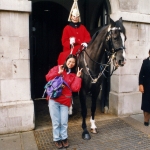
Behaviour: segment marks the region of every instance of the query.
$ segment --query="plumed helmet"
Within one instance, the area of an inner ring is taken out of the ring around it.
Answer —
[[[71,9],[68,19],[68,21],[71,21],[71,15],[76,16],[74,17],[79,17],[79,22],[81,22],[80,13],[78,8],[78,4],[77,1],[79,0],[74,0],[74,2]]]
[[[75,17],[79,17],[80,15],[79,10],[75,8],[76,9],[73,9],[71,14],[75,16]]]

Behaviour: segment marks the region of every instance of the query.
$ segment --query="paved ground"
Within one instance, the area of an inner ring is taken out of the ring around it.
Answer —
[[[99,133],[97,134],[91,134],[92,140],[86,141],[81,138],[82,131],[81,124],[81,119],[79,105],[76,105],[76,108],[74,105],[74,115],[69,118],[69,127],[68,131],[70,147],[66,150],[150,150],[150,126],[146,128],[143,124],[143,114],[138,114],[126,117],[118,117],[107,114],[102,114],[98,108],[96,114],[95,120],[96,118],[96,123]],[[48,111],[47,102],[45,101],[36,101],[35,105],[36,113],[36,127],[34,131],[25,132],[12,134],[0,135],[0,150],[54,150],[56,149],[53,143],[52,139],[52,135],[51,122]],[[90,129],[90,125],[89,121],[90,117],[90,114],[88,114],[87,121],[88,129]],[[88,108],[88,112],[90,112],[89,107]]]
[[[91,134],[92,138],[88,141],[83,140],[81,137],[81,125],[77,124],[73,126],[69,126],[69,138],[70,146],[67,150],[150,150],[150,138],[148,134],[145,134],[139,130],[128,124],[126,121],[119,118],[115,118],[117,119],[112,119],[101,121],[97,121],[97,126],[99,133],[97,134]],[[51,128],[48,128],[44,130],[39,130],[35,131],[35,135],[39,150],[52,150],[56,149],[53,143],[52,138]]]
[[[34,131],[30,131],[28,132],[17,133],[11,134],[0,135],[0,150],[38,150],[38,148],[34,135]]]

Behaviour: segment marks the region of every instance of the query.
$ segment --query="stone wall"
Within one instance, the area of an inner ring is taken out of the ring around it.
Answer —
[[[127,40],[125,44],[126,46],[126,58],[127,60],[125,66],[121,68],[114,72],[113,76],[111,78],[111,90],[109,96],[109,110],[110,112],[119,116],[122,115],[127,115],[139,113],[142,113],[141,108],[141,94],[138,90],[138,77],[142,62],[147,56],[148,58],[148,51],[150,48],[150,0],[134,0],[136,1],[130,0],[110,0],[112,10],[111,14],[111,18],[115,20],[117,20],[121,17],[122,17],[126,30]]]
[[[0,0],[0,58],[0,134],[31,130],[34,128],[34,107],[32,99],[31,101],[30,86],[30,75],[29,40],[29,14],[31,11],[31,2],[27,0]]]

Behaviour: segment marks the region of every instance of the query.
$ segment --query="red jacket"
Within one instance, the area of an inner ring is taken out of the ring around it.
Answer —
[[[67,74],[65,70],[62,74],[64,79],[68,84],[70,87],[72,91],[71,93],[70,89],[66,86],[64,87],[62,91],[62,95],[54,100],[58,102],[59,102],[59,103],[67,106],[70,107],[71,103],[72,96],[72,92],[78,92],[80,90],[81,86],[81,78],[77,77],[76,74],[73,73]],[[46,78],[47,82],[51,80],[57,76],[61,74],[58,74],[58,66],[56,66],[51,69],[50,70],[46,76]]]
[[[91,38],[89,33],[85,27],[85,26],[81,24],[79,27],[75,28],[69,25],[66,26],[63,31],[62,38],[63,52],[61,52],[58,58],[58,64],[60,65],[64,64],[65,61],[67,57],[70,53],[71,51],[70,46],[70,42],[69,38],[71,37],[75,37],[75,42],[73,52],[73,54],[77,54],[76,53],[81,46],[81,43],[85,42],[88,43],[90,42]]]

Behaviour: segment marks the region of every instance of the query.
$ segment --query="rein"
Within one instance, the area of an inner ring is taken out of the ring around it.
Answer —
[[[85,47],[82,51],[83,53],[84,51],[84,63],[86,70],[92,81],[91,83],[97,83],[98,79],[103,75],[106,79],[106,75],[105,77],[104,73],[106,70],[106,69],[111,63],[112,58],[115,56],[116,52],[120,51],[121,50],[125,49],[125,47],[122,47],[115,49],[112,41],[111,32],[113,30],[120,30],[120,28],[115,28],[111,29],[108,33],[108,37],[107,35],[106,41],[109,41],[110,44],[109,44],[111,48],[109,48],[113,51],[110,52],[106,50],[105,50],[107,54],[109,57],[109,59],[107,63],[105,64],[100,63],[92,59],[86,51]],[[103,66],[106,66],[101,70],[103,71],[99,72],[98,77],[96,78],[91,77],[94,75],[91,75],[90,70],[88,67],[87,63],[85,59],[85,52],[86,54],[90,59],[91,60],[96,64]],[[115,66],[113,66],[113,69],[109,77],[112,76],[113,72],[119,68]]]
[[[95,63],[100,64],[105,66],[102,71],[98,74],[98,77],[94,79],[90,73],[90,69],[89,69],[85,59],[85,52],[84,54],[84,62],[86,70],[92,81],[91,83],[96,83],[101,76],[104,75],[104,72],[109,65],[110,65],[111,60],[110,58],[108,62],[106,63],[108,64],[102,64],[97,62]],[[95,61],[92,60],[89,56],[88,54],[89,59],[90,58],[94,63]],[[86,54],[87,54],[87,53],[86,52]]]
[[[111,64],[111,57],[109,57],[109,59],[107,63],[105,64],[100,63],[95,61],[90,57],[86,51],[87,50],[82,51],[85,52],[84,54],[84,63],[86,70],[92,81],[92,83],[96,83],[98,80],[102,75],[106,78],[108,78],[104,75],[104,71],[105,72],[107,67]],[[85,53],[87,54],[87,55],[90,59],[91,60],[95,63],[100,65],[105,66],[101,72],[100,71],[97,78],[95,78],[91,77],[94,76],[90,74],[90,69],[89,69],[85,59]],[[118,67],[113,67],[113,69],[109,77],[113,74],[114,71],[118,69]]]

